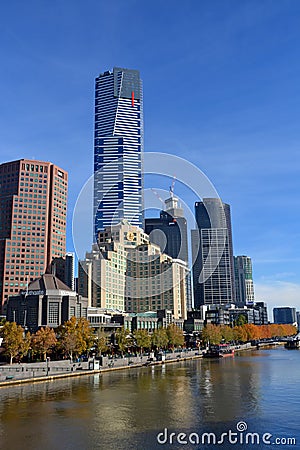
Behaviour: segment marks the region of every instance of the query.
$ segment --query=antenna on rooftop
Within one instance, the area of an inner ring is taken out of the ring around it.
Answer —
[[[174,193],[174,188],[176,180],[176,174],[175,176],[174,174],[173,179],[171,186],[169,188],[170,197],[173,197]]]

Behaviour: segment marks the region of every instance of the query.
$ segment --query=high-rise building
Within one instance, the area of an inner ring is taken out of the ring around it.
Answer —
[[[290,307],[278,307],[273,309],[274,323],[279,324],[297,324],[296,308]]]
[[[159,246],[149,242],[149,238],[141,228],[132,225],[124,219],[119,225],[115,225],[98,233],[98,244],[93,244],[92,251],[86,254],[85,259],[79,262],[79,294],[89,299],[89,305],[104,308],[108,308],[135,313],[167,308],[172,310],[175,318],[186,318],[187,293],[186,286],[186,280],[188,269],[187,265],[184,261],[172,258],[161,252]]]
[[[235,283],[236,303],[241,303],[247,305],[254,305],[254,289],[252,273],[252,265],[251,258],[247,256],[235,256],[234,259]]]
[[[183,208],[178,207],[178,199],[174,196],[172,196],[165,201],[165,209],[160,212],[160,218],[145,218],[145,231],[149,236],[151,242],[160,246],[162,252],[174,258],[180,259],[188,263],[188,250],[187,227],[187,222],[184,216]]]
[[[51,273],[54,275],[66,284],[70,289],[75,290],[75,282],[74,278],[75,264],[75,256],[73,252],[69,252],[63,257],[57,257],[53,259],[50,266],[46,272]]]
[[[159,245],[161,252],[170,256],[174,259],[181,259],[188,265],[188,248],[187,225],[187,221],[184,215],[184,211],[178,204],[178,200],[171,189],[169,198],[165,200],[165,209],[160,212],[160,218],[145,218],[145,231],[149,236],[150,242]],[[186,287],[187,309],[191,311],[192,307],[191,273],[188,270],[186,280]]]
[[[50,162],[22,159],[16,161],[0,164],[0,292],[2,309],[9,296],[18,294],[20,290],[25,289],[29,282],[43,274],[53,258],[63,256],[66,251],[66,222],[68,173]]]
[[[218,305],[235,303],[235,294],[233,260],[232,234],[231,225],[230,206],[224,203],[218,198],[204,198],[202,202],[195,202],[195,215],[198,229],[192,231],[193,273],[194,301],[195,308],[199,308],[200,305]]]
[[[143,112],[142,83],[139,71],[114,67],[113,72],[107,71],[102,73],[96,78],[95,107],[94,165],[94,242],[96,242],[98,232],[118,223],[123,219],[127,219],[132,225],[143,227],[143,194],[142,190],[143,184],[142,174],[143,156]]]

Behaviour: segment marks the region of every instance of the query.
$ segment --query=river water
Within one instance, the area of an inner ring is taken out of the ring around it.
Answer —
[[[300,448],[300,350],[286,350],[281,347],[275,349],[254,351],[218,360],[199,360],[107,373],[42,383],[0,389],[0,448],[7,450],[71,450],[122,449],[150,450],[159,448],[172,449],[200,449],[223,448],[227,449],[270,448],[269,442],[276,448]],[[257,433],[252,444],[251,435],[245,444],[247,433]],[[296,439],[296,445],[287,445],[290,438]],[[210,442],[204,433],[211,433]]]

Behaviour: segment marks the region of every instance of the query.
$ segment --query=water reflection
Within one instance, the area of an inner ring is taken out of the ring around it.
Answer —
[[[296,375],[300,367],[300,351],[292,355],[282,349],[217,360],[201,360],[130,370],[39,384],[0,389],[0,448],[12,450],[27,449],[85,449],[156,449],[156,434],[165,428],[179,432],[225,431],[240,420],[246,420],[253,429],[271,432],[275,429],[287,433],[290,428],[296,433],[300,417],[298,408],[299,394],[299,381]],[[283,398],[293,417],[281,418],[280,426],[276,422]],[[291,369],[286,373],[286,363],[289,362]]]

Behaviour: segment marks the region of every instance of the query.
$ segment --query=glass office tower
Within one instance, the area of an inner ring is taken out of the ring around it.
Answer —
[[[115,67],[112,72],[107,70],[96,78],[95,103],[94,169],[94,242],[98,232],[118,223],[123,219],[127,219],[132,225],[143,227],[143,195],[142,191],[143,183],[142,173],[143,157],[143,110],[142,87],[139,71]]]
[[[193,269],[194,301],[195,308],[205,305],[223,305],[230,304],[235,302],[235,289],[234,276],[233,255],[231,223],[230,206],[224,203],[218,198],[204,198],[202,202],[195,202],[195,214],[198,230],[192,230],[192,247],[194,264]]]

